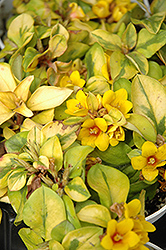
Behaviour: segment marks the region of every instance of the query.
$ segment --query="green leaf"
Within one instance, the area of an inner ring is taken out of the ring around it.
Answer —
[[[133,77],[137,72],[137,70],[133,63],[123,54],[119,51],[116,51],[112,53],[110,57],[110,65],[111,75],[112,79],[118,78],[117,79],[121,78],[125,78],[129,79]]]
[[[74,229],[80,228],[81,226],[81,225],[77,217],[75,210],[74,204],[70,197],[66,195],[63,195],[62,198],[64,202],[66,211],[67,218],[70,223],[72,223],[72,226],[74,226]]]
[[[73,147],[66,152],[64,156],[64,166],[65,168],[69,166],[69,165],[71,166],[70,173],[69,177],[72,178],[76,176],[80,176],[82,172],[82,170],[85,164],[85,160],[88,154],[92,152],[94,149],[92,147],[88,146],[76,146],[74,147]]]
[[[90,196],[90,194],[85,184],[82,179],[82,178],[77,176],[73,179],[65,186],[64,190],[69,197],[73,200],[79,202],[81,202],[87,200]]]
[[[67,41],[65,36],[60,34],[58,34],[54,36],[49,40],[49,50],[51,53],[51,58],[53,59],[60,56],[66,51],[67,47]]]
[[[126,56],[135,66],[137,70],[141,73],[146,75],[148,72],[149,68],[148,61],[144,55],[136,51],[133,51],[127,54],[126,55]]]
[[[160,80],[162,78],[163,74],[162,69],[158,63],[154,61],[149,61],[149,70],[147,75],[151,77],[157,79],[155,80]]]
[[[166,111],[165,107],[166,99],[166,90],[164,86],[158,81],[148,76],[141,75],[137,75],[134,79],[132,83],[132,99],[134,111],[136,113],[147,117],[154,126],[157,133],[162,135],[166,129]]]
[[[134,48],[136,44],[137,37],[137,33],[135,27],[132,23],[129,23],[125,31],[122,36],[122,43],[125,45],[122,45],[126,47],[125,48],[127,47],[128,50],[130,50]]]
[[[25,204],[23,212],[23,219],[25,223],[26,224],[30,227],[40,236],[46,240],[46,241],[51,239],[51,232],[53,228],[61,222],[65,220],[66,220],[66,216],[64,204],[62,200],[59,196],[57,196],[59,195],[49,188],[42,186],[33,192]]]
[[[110,33],[111,32],[109,32],[101,29],[98,29],[94,30],[91,34],[101,46],[105,49],[113,51],[121,51],[121,46],[122,46],[120,37],[118,35]]]
[[[98,250],[102,249],[101,250],[104,248],[100,248],[100,241],[99,236],[103,234],[103,232],[102,228],[89,226],[90,227],[85,227],[78,229],[72,231],[67,234],[64,238],[62,242],[62,244],[65,249],[66,250],[90,250],[94,249]]]
[[[110,212],[106,207],[99,204],[95,204],[93,205],[88,205],[82,208],[77,214],[78,218],[82,221],[83,221],[94,224],[99,226],[104,227],[106,228],[107,226],[108,221],[111,220]]]
[[[145,19],[140,20],[133,18],[131,18],[131,20],[134,24],[144,26],[150,33],[155,34],[159,31],[162,24],[165,18],[165,12],[161,12],[154,14],[151,16]]]
[[[13,152],[17,153],[20,152],[24,145],[26,144],[27,140],[27,136],[29,132],[30,131],[22,131],[24,132],[20,132],[16,134],[11,137],[5,142],[5,146],[7,150],[8,153],[13,153]]]
[[[69,62],[72,60],[76,60],[75,59],[83,57],[87,51],[88,51],[89,47],[88,45],[80,42],[70,42],[68,43],[68,47],[67,49],[62,56],[58,57],[58,61]]]
[[[10,63],[12,72],[16,78],[20,81],[24,78],[24,75],[22,66],[23,56],[18,52],[19,53],[15,53],[10,59]]]
[[[93,189],[98,193],[100,200],[101,204],[105,206],[109,209],[112,204],[116,202],[119,203],[124,202],[126,201],[130,186],[128,177],[120,171],[112,167],[107,166],[99,164],[95,164],[95,165],[91,167],[88,173],[87,179],[88,183],[92,189]]]
[[[34,19],[28,14],[24,13],[22,14],[17,16],[11,23],[8,29],[8,36],[12,41],[16,43],[19,48],[26,45],[32,38],[33,36],[33,29]]]
[[[95,149],[95,151],[91,154],[95,157],[98,157],[103,161],[110,164],[112,166],[119,166],[130,163],[130,160],[127,155],[131,150],[131,148],[126,144],[122,142],[121,141],[118,145],[113,147],[109,146],[109,148],[105,151],[103,152],[97,149]]]
[[[87,69],[87,81],[90,77],[95,76],[103,76],[102,70],[102,66],[106,63],[106,60],[103,49],[98,43],[95,43],[89,50],[86,54],[85,58],[85,62]]]
[[[147,140],[151,141],[155,143],[156,142],[157,134],[157,133],[154,127],[150,121],[144,116],[139,114],[134,113],[129,115],[131,116],[128,118],[127,119],[127,124],[124,125],[126,128],[134,131],[138,133],[142,136]]]
[[[43,241],[41,237],[39,235],[29,228],[21,228],[18,233],[22,240],[26,246],[28,250],[33,250],[37,249],[37,245],[43,243]]]
[[[156,34],[151,34],[148,30],[143,28],[138,34],[138,40],[136,48],[137,51],[141,53],[147,58],[149,58],[153,55],[162,47],[166,44],[166,30],[161,30]]]
[[[52,229],[51,234],[52,239],[57,240],[55,241],[61,242],[66,234],[75,229],[74,227],[69,221],[65,220],[66,221],[63,221]]]
[[[73,91],[67,88],[63,88],[51,86],[42,86],[38,88],[37,89],[31,96],[28,100],[27,104],[28,108],[32,110],[32,111],[36,111],[50,109],[59,106],[70,96]]]

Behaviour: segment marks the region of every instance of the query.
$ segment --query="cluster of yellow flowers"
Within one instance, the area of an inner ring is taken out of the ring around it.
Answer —
[[[131,3],[130,0],[98,0],[97,3],[93,4],[92,9],[93,13],[99,18],[103,19],[104,18],[110,18],[111,22],[112,21],[118,22],[121,19],[123,15],[132,9],[136,6],[136,3]],[[71,8],[70,11],[70,16],[71,20],[75,19],[76,18],[82,20],[86,19],[86,15],[81,7],[76,4],[78,3],[72,3],[68,6]]]
[[[149,241],[148,234],[148,232],[152,232],[155,231],[155,227],[151,223],[146,221],[144,216],[140,215],[141,205],[141,204],[140,200],[136,199],[135,199],[133,200],[127,204],[117,204],[117,209],[121,209],[122,211],[122,216],[120,216],[119,221],[112,219],[108,222],[106,234],[102,237],[101,241],[101,245],[105,248],[103,249],[112,250],[145,250],[149,249],[143,245]]]
[[[99,94],[95,95],[91,93],[85,94],[80,88],[76,95],[76,99],[71,99],[66,102],[67,108],[66,113],[72,116],[79,117],[83,117],[84,121],[81,129],[78,136],[78,140],[80,140],[82,145],[88,145],[94,147],[98,147],[101,151],[105,151],[109,145],[116,146],[119,142],[125,140],[125,133],[122,127],[126,122],[126,118],[130,117],[128,113],[132,107],[132,103],[127,100],[127,92],[124,88],[116,91],[109,90],[104,93],[103,97]],[[71,80],[73,78],[73,74],[77,75],[77,85],[82,84],[83,83],[78,74],[73,72],[68,80],[68,84],[71,84]],[[72,80],[72,84],[76,84],[76,79]],[[64,77],[61,82],[62,84],[64,81]]]

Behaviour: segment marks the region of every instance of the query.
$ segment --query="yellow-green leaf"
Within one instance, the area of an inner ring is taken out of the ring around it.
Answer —
[[[76,250],[91,250],[95,249],[97,250],[101,250],[104,248],[100,248],[100,241],[99,236],[103,234],[103,229],[100,227],[96,227],[90,226],[88,227],[83,227],[79,229],[74,230],[68,233],[64,238],[62,242],[63,247],[67,250],[75,249]]]
[[[68,195],[63,195],[62,199],[63,199],[65,205],[66,211],[67,220],[73,225],[75,229],[80,228],[81,226],[80,222],[77,217],[74,205],[74,203]]]
[[[93,76],[103,76],[102,69],[102,67],[105,63],[106,65],[106,59],[105,57],[103,48],[97,43],[95,43],[89,50],[86,54],[85,59],[85,61],[87,69],[87,79],[88,79]]]
[[[16,43],[19,48],[21,48],[24,44],[24,46],[32,39],[33,33],[32,34],[33,29],[34,19],[28,14],[24,13],[22,14],[17,16],[11,23],[8,29],[8,36],[12,41]]]
[[[70,181],[65,187],[64,190],[69,197],[73,200],[79,202],[81,202],[87,200],[90,196],[90,194],[86,186],[81,177],[76,177]]]
[[[166,99],[166,90],[164,86],[158,81],[155,79],[148,76],[141,75],[137,75],[134,79],[132,83],[132,99],[134,111],[136,113],[145,116],[151,121],[157,132],[157,134],[161,134],[162,135],[166,129],[166,111],[165,107]]]
[[[129,23],[125,31],[122,36],[122,42],[128,50],[130,50],[134,48],[136,44],[137,37],[137,33],[135,27],[132,23]]]
[[[157,52],[160,48],[166,44],[166,30],[160,30],[157,34],[153,34],[148,31],[147,29],[143,28],[138,34],[138,40],[136,48],[137,51],[141,53],[147,58],[149,58]]]
[[[28,97],[29,89],[31,84],[34,79],[34,76],[32,75],[25,78],[25,79],[18,84],[14,91],[14,92],[17,96],[17,97],[25,102],[26,102],[26,101]]]
[[[11,68],[9,64],[5,63],[0,63],[0,91],[14,91],[14,90],[16,87],[16,81],[15,81],[11,71]]]
[[[123,126],[126,127],[128,129],[132,130],[138,133],[142,136],[147,140],[151,141],[155,143],[156,141],[157,133],[154,127],[150,121],[144,116],[139,114],[134,113],[129,115],[131,116],[128,118],[127,119],[127,123]]]
[[[52,250],[65,250],[61,244],[57,241],[53,240],[50,240],[49,243],[49,249]]]
[[[23,169],[18,169],[20,170],[15,170],[9,175],[7,183],[8,183],[8,187],[10,191],[17,191],[21,189],[25,186],[26,182],[27,174]]]
[[[97,29],[91,32],[92,35],[101,46],[108,50],[115,51],[119,51],[121,50],[121,46],[122,46],[120,37],[118,35],[110,33],[111,32],[109,32],[101,29]]]
[[[56,171],[59,171],[61,169],[63,160],[63,154],[62,149],[58,138],[55,134],[54,136],[50,138],[44,143],[40,149],[40,150],[39,154],[42,155],[47,156],[49,158],[53,157],[54,158],[55,168],[56,166]]]
[[[60,105],[70,96],[73,91],[67,88],[62,88],[51,86],[41,86],[43,87],[39,87],[31,96],[28,100],[27,104],[28,108],[32,110],[32,111],[36,111],[50,109],[56,107]]]
[[[93,205],[88,205],[82,208],[77,214],[78,218],[82,221],[83,221],[94,224],[99,226],[104,227],[106,228],[107,226],[108,221],[111,220],[110,211],[104,206],[99,204],[95,204]]]
[[[49,40],[49,50],[51,53],[51,58],[55,58],[60,56],[66,51],[67,47],[67,41],[65,36],[63,35],[58,34],[54,36]]]
[[[165,12],[158,12],[160,13],[156,13],[145,19],[139,20],[140,19],[131,18],[132,22],[137,25],[143,25],[150,33],[155,34],[159,31],[162,24],[165,18]]]
[[[33,117],[32,120],[33,121],[35,122],[43,125],[52,121],[54,117],[54,109],[48,109],[50,110],[46,110],[41,112]]]
[[[127,54],[126,55],[126,56],[135,66],[139,72],[146,75],[148,72],[149,68],[148,61],[145,56],[137,51],[133,51]]]
[[[22,104],[18,107],[13,110],[14,111],[26,117],[30,117],[33,116],[33,112],[28,108],[27,107],[25,103],[23,101]]]
[[[10,109],[7,107],[0,101],[0,125],[11,118],[15,113],[16,112],[14,112]]]
[[[16,94],[10,91],[6,91],[8,92],[0,92],[0,101],[7,107],[12,110],[12,109],[16,108],[16,104],[18,100],[16,95],[14,95]]]
[[[98,163],[91,167],[88,173],[87,179],[90,186],[92,188],[98,193],[100,200],[101,204],[107,207],[109,209],[111,205],[116,202],[118,203],[125,202],[127,198],[130,186],[128,177],[120,171],[112,167],[102,165]]]
[[[29,228],[21,228],[18,233],[25,245],[26,245],[27,249],[32,250],[36,249],[38,248],[38,244],[44,243],[43,242],[43,241],[41,237],[39,235]]]
[[[58,194],[48,187],[42,186],[33,192],[25,204],[23,212],[23,219],[26,224],[30,227],[40,236],[47,241],[51,239],[51,232],[53,228],[61,222],[65,220],[66,220],[66,216],[64,204],[62,200]]]
[[[110,57],[110,63],[111,75],[112,79],[119,78],[125,78],[129,79],[133,77],[137,72],[137,70],[133,63],[123,54],[119,51],[114,51]]]

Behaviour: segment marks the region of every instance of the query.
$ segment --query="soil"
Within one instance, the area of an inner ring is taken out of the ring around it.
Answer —
[[[157,211],[165,205],[166,205],[166,192],[162,191],[161,189],[157,189],[156,194],[152,200],[146,200],[146,205],[145,216],[147,216]]]

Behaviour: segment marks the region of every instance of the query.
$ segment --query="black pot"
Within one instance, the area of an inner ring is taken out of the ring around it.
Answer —
[[[6,203],[0,202],[0,207],[2,210],[2,215],[3,213],[2,220],[0,226],[0,249],[3,250],[25,250],[27,249],[21,239],[18,234],[18,232],[23,225],[24,224],[20,224],[20,225],[16,227],[14,224],[14,221],[16,214],[12,208],[11,205]]]
[[[18,234],[18,232],[23,226],[25,227],[24,223],[16,227],[14,224],[14,221],[16,214],[10,204],[5,204],[7,203],[0,202],[0,207],[2,210],[3,214],[2,221],[0,225],[0,249],[3,250],[25,250],[27,249]],[[161,217],[161,218],[157,220],[154,224],[156,228],[156,231],[152,233],[149,233],[150,242],[158,246],[164,250],[166,250],[166,214]]]

